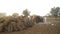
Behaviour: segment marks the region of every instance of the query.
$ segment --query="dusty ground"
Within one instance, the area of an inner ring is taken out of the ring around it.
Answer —
[[[1,34],[60,34],[60,25],[58,28],[56,25],[46,24],[38,23],[40,24],[37,24],[30,28],[26,30],[22,31],[15,32],[9,33],[5,33],[7,32],[0,33]]]

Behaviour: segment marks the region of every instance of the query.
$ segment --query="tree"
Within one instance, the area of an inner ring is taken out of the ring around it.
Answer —
[[[30,13],[26,8],[23,12],[24,17],[25,16],[28,16]]]
[[[12,16],[15,17],[19,16],[19,14],[17,13],[13,13]]]
[[[51,16],[55,17],[59,17],[60,13],[60,7],[55,7],[51,8],[51,12],[50,10]]]

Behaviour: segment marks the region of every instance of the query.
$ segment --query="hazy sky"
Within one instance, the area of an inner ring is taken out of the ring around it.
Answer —
[[[27,10],[31,11],[31,14],[35,14],[43,16],[47,14],[48,12],[49,14],[50,9],[55,6],[55,7],[59,6],[60,8],[60,0],[0,0],[0,12],[4,13],[3,12],[7,13],[7,15],[11,15],[11,14],[16,12],[20,14],[21,14],[24,9],[29,9]]]

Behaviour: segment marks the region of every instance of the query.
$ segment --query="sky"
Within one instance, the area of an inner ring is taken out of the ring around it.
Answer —
[[[28,9],[28,11],[30,11],[32,16],[34,14],[38,15],[43,16],[50,12],[51,8],[56,7],[60,7],[60,0],[0,0],[0,13],[6,13],[8,15],[12,15],[14,13],[19,13],[21,15],[23,11],[23,10]]]

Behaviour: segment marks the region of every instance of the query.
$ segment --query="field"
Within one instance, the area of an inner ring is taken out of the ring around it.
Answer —
[[[60,26],[59,25],[60,23],[53,23],[49,24],[39,23],[37,24],[32,27],[27,29],[27,30],[15,32],[11,32],[7,33],[7,32],[0,33],[1,34],[60,34]],[[55,25],[52,25],[53,24]]]

